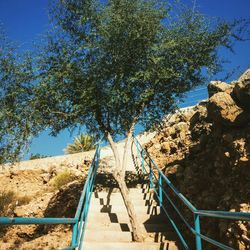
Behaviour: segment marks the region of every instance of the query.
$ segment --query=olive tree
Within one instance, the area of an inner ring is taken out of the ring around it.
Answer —
[[[131,223],[134,240],[142,242],[143,238],[125,180],[125,174],[128,151],[135,125],[140,123],[146,129],[151,128],[162,120],[166,114],[176,109],[176,101],[182,98],[184,93],[205,82],[208,73],[215,73],[222,68],[221,61],[218,55],[218,50],[221,46],[231,48],[234,41],[239,39],[243,29],[236,29],[240,23],[229,23],[215,19],[209,19],[202,14],[185,9],[181,10],[177,13],[175,7],[169,5],[167,1],[151,0],[110,0],[106,1],[88,0],[57,0],[52,1],[50,13],[52,22],[56,28],[48,34],[47,38],[36,61],[35,80],[32,87],[31,97],[28,101],[32,117],[34,132],[50,127],[53,136],[66,128],[72,128],[83,125],[87,133],[106,138],[113,150],[116,166],[113,175],[119,186]],[[126,138],[124,153],[122,157],[117,153],[116,140],[118,135]],[[15,103],[15,109],[10,112],[14,114],[19,103]],[[21,100],[28,98],[20,93]]]

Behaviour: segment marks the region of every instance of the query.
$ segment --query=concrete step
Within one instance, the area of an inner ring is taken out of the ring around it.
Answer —
[[[126,211],[126,208],[124,204],[118,205],[104,205],[94,204],[90,204],[89,211],[91,211],[93,213],[118,213],[122,211]],[[160,207],[156,205],[146,205],[148,206],[142,205],[135,205],[134,208],[136,213],[143,213],[147,214],[156,215],[160,214]]]
[[[131,188],[129,188],[129,192],[132,193],[144,193],[149,191],[150,192],[154,190],[152,189],[151,189],[147,186],[149,185],[143,184],[139,184],[135,187]],[[120,189],[118,188],[106,188],[106,189],[98,191],[96,190],[93,191],[96,192],[102,192],[111,193],[109,192],[114,193],[120,193]]]
[[[122,197],[111,197],[110,199],[104,198],[99,198],[99,199],[92,197],[91,200],[91,205],[112,205],[114,206],[119,205],[123,205],[124,203]],[[158,204],[157,201],[153,200],[154,199],[149,199],[145,200],[139,197],[137,198],[132,198],[133,205],[135,206],[140,205],[138,206],[156,205]]]
[[[91,202],[93,204],[99,205],[97,204],[104,205],[120,205],[124,204],[123,198],[122,197],[120,193],[113,193],[109,194],[105,192],[96,192],[92,195]],[[131,193],[130,196],[131,200],[132,200],[134,205],[142,205],[157,204],[157,201],[155,201],[153,193],[144,193],[146,194],[140,193]]]
[[[128,215],[126,211],[122,211],[118,213],[89,213],[87,221],[89,222],[87,223],[97,223],[99,226],[99,224],[112,222],[113,223],[129,223],[129,219]],[[137,218],[140,223],[144,223],[144,222],[149,224],[156,223],[161,223],[165,221],[167,222],[167,218],[163,215],[152,215],[141,213],[139,214],[137,214]]]
[[[132,239],[132,234],[131,232],[113,231],[96,230],[86,229],[84,238],[86,242],[132,242],[133,238]],[[173,238],[173,234],[170,232],[163,232],[159,233],[148,233],[145,239],[145,242],[151,242],[151,243],[155,242],[160,243],[160,242],[164,242],[168,239]]]
[[[93,229],[95,230],[86,229],[84,237],[84,241],[87,242],[111,242],[109,241],[116,242],[131,242],[132,240],[132,234],[131,232],[113,231],[104,231],[97,229],[98,230]]]
[[[120,232],[118,231],[127,232],[131,232],[131,228],[130,223],[114,223],[110,222],[108,223],[104,223],[100,224],[99,222],[98,226],[94,223],[87,223],[87,230],[98,230],[113,231]],[[167,221],[165,224],[160,224],[162,223],[157,224],[149,223],[142,223],[141,226],[144,229],[149,233],[165,232],[166,231],[173,232],[172,228],[171,227]]]
[[[129,194],[132,199],[140,198],[141,199],[154,199],[154,193],[152,192],[146,192],[144,193],[139,190],[135,189],[137,190],[132,191],[132,189]],[[119,192],[112,193],[102,192],[94,192],[92,197],[99,199],[102,198],[106,198],[104,199],[110,198],[110,199],[118,197],[122,197],[121,193]]]
[[[176,246],[175,242],[157,243],[147,243],[149,242],[140,243],[130,242],[132,243],[110,242],[84,242],[83,248],[85,249],[83,250],[98,250],[102,249],[113,250],[178,250],[177,246]]]

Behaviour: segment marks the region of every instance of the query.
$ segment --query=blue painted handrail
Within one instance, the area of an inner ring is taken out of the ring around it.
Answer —
[[[154,191],[158,199],[161,210],[165,213],[178,236],[182,244],[185,249],[190,249],[186,240],[178,227],[175,222],[171,217],[163,203],[163,198],[164,196],[174,209],[188,229],[195,235],[196,243],[196,250],[202,250],[202,240],[206,241],[213,245],[225,250],[234,250],[233,248],[226,245],[222,243],[208,237],[200,233],[200,217],[205,217],[236,220],[250,221],[250,213],[238,212],[217,211],[201,210],[196,209],[194,205],[183,195],[176,188],[153,161],[147,151],[143,148],[138,139],[134,137],[133,141],[136,147],[137,155],[141,162],[142,172],[149,175],[149,180],[150,186]],[[173,192],[181,201],[184,205],[188,207],[193,214],[194,218],[194,227],[189,224],[185,217],[176,206],[174,201],[170,197],[167,192],[163,187],[163,182],[169,186]],[[159,174],[156,176],[155,172]]]
[[[82,242],[84,235],[90,202],[91,197],[94,185],[95,178],[97,170],[99,165],[100,153],[100,144],[98,144],[96,150],[95,154],[90,167],[86,181],[84,185],[78,205],[75,216],[74,218],[30,218],[32,217],[27,218],[23,217],[0,217],[0,224],[7,225],[17,225],[40,224],[68,224],[72,225],[72,236],[71,245],[63,250],[76,249],[82,249]]]

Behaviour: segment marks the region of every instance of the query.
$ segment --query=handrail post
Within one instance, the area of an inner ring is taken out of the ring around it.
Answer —
[[[197,234],[195,235],[196,241],[196,250],[202,250],[202,244],[200,234],[201,233],[200,230],[200,216],[196,214],[194,214],[194,221],[195,227],[195,231]],[[198,234],[200,235],[197,235]]]
[[[72,238],[71,245],[74,246],[75,245],[77,241],[78,227],[78,222],[77,222],[73,225],[72,234]]]
[[[159,195],[158,193],[159,197],[160,209],[162,209],[163,198],[162,187],[162,177],[159,171],[158,172],[158,189]]]
[[[149,178],[150,184],[150,188],[153,188],[154,184],[153,186],[153,180],[152,176],[153,176],[151,162],[150,160],[149,165],[150,171]]]
[[[143,174],[145,174],[146,173],[145,168],[145,163],[144,154],[144,150],[142,150],[141,153],[142,161],[141,159],[142,169]]]

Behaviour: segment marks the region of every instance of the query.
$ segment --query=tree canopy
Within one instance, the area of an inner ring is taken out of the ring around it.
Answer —
[[[19,156],[21,150],[26,147],[30,136],[35,128],[32,125],[32,119],[30,119],[31,109],[33,108],[28,104],[32,98],[31,84],[33,77],[32,60],[28,54],[21,58],[18,54],[14,44],[10,42],[1,30],[0,39],[0,116],[0,163],[11,161],[15,159]]]
[[[39,131],[49,128],[54,136],[63,129],[84,126],[88,133],[100,137],[104,136],[109,141],[115,157],[115,168],[113,175],[119,186],[130,219],[134,240],[139,241],[143,240],[140,226],[137,220],[125,181],[125,174],[129,144],[135,124],[141,123],[147,130],[162,121],[164,116],[176,108],[176,101],[182,98],[185,93],[195,87],[204,83],[209,72],[214,73],[221,69],[222,64],[218,55],[218,48],[223,47],[231,49],[233,41],[241,39],[242,26],[240,22],[230,23],[218,20],[212,20],[197,12],[184,9],[177,13],[176,8],[169,5],[168,1],[150,0],[53,0],[51,8],[52,21],[55,25],[56,29],[49,34],[36,59],[32,62],[29,56],[20,61],[11,50],[0,47],[0,103],[4,108],[0,113],[0,152],[3,158],[18,154],[29,137],[36,135]],[[116,135],[123,135],[127,137],[122,161],[114,142]]]
[[[204,72],[210,72],[214,73],[221,69],[220,59],[217,52],[221,45],[230,48],[234,33],[235,25],[216,20],[210,20],[199,13],[188,10],[184,10],[174,18],[171,14],[171,8],[163,1],[150,0],[146,1],[140,0],[131,1],[127,0],[111,0],[104,3],[92,0],[86,1],[71,1],[57,1],[52,9],[53,21],[60,27],[56,34],[50,35],[39,62],[40,72],[40,82],[37,88],[37,103],[41,110],[47,111],[45,120],[55,133],[66,127],[84,124],[90,132],[98,135],[108,132],[113,135],[120,134],[126,134],[134,122],[142,123],[147,129],[160,121],[167,113],[176,108],[176,99],[182,97],[185,92],[205,82],[206,78]]]
[[[0,115],[1,130],[0,135],[0,149],[1,157],[8,159],[8,155],[17,155],[30,137],[45,129],[50,128],[54,136],[63,129],[84,126],[89,133],[100,137],[109,133],[113,138],[118,134],[126,135],[134,123],[140,123],[147,129],[160,122],[165,115],[176,108],[176,100],[182,98],[184,93],[205,82],[208,73],[214,73],[221,69],[222,64],[218,54],[218,48],[223,47],[232,48],[233,41],[240,39],[242,29],[235,30],[240,26],[238,22],[230,23],[206,17],[200,13],[181,8],[177,9],[166,1],[146,0],[111,0],[107,1],[89,0],[53,0],[51,6],[50,13],[55,29],[49,33],[39,50],[38,57],[25,56],[21,59],[10,45],[6,46],[6,40],[2,40],[0,46],[0,87],[1,91],[0,102],[2,109]]]

